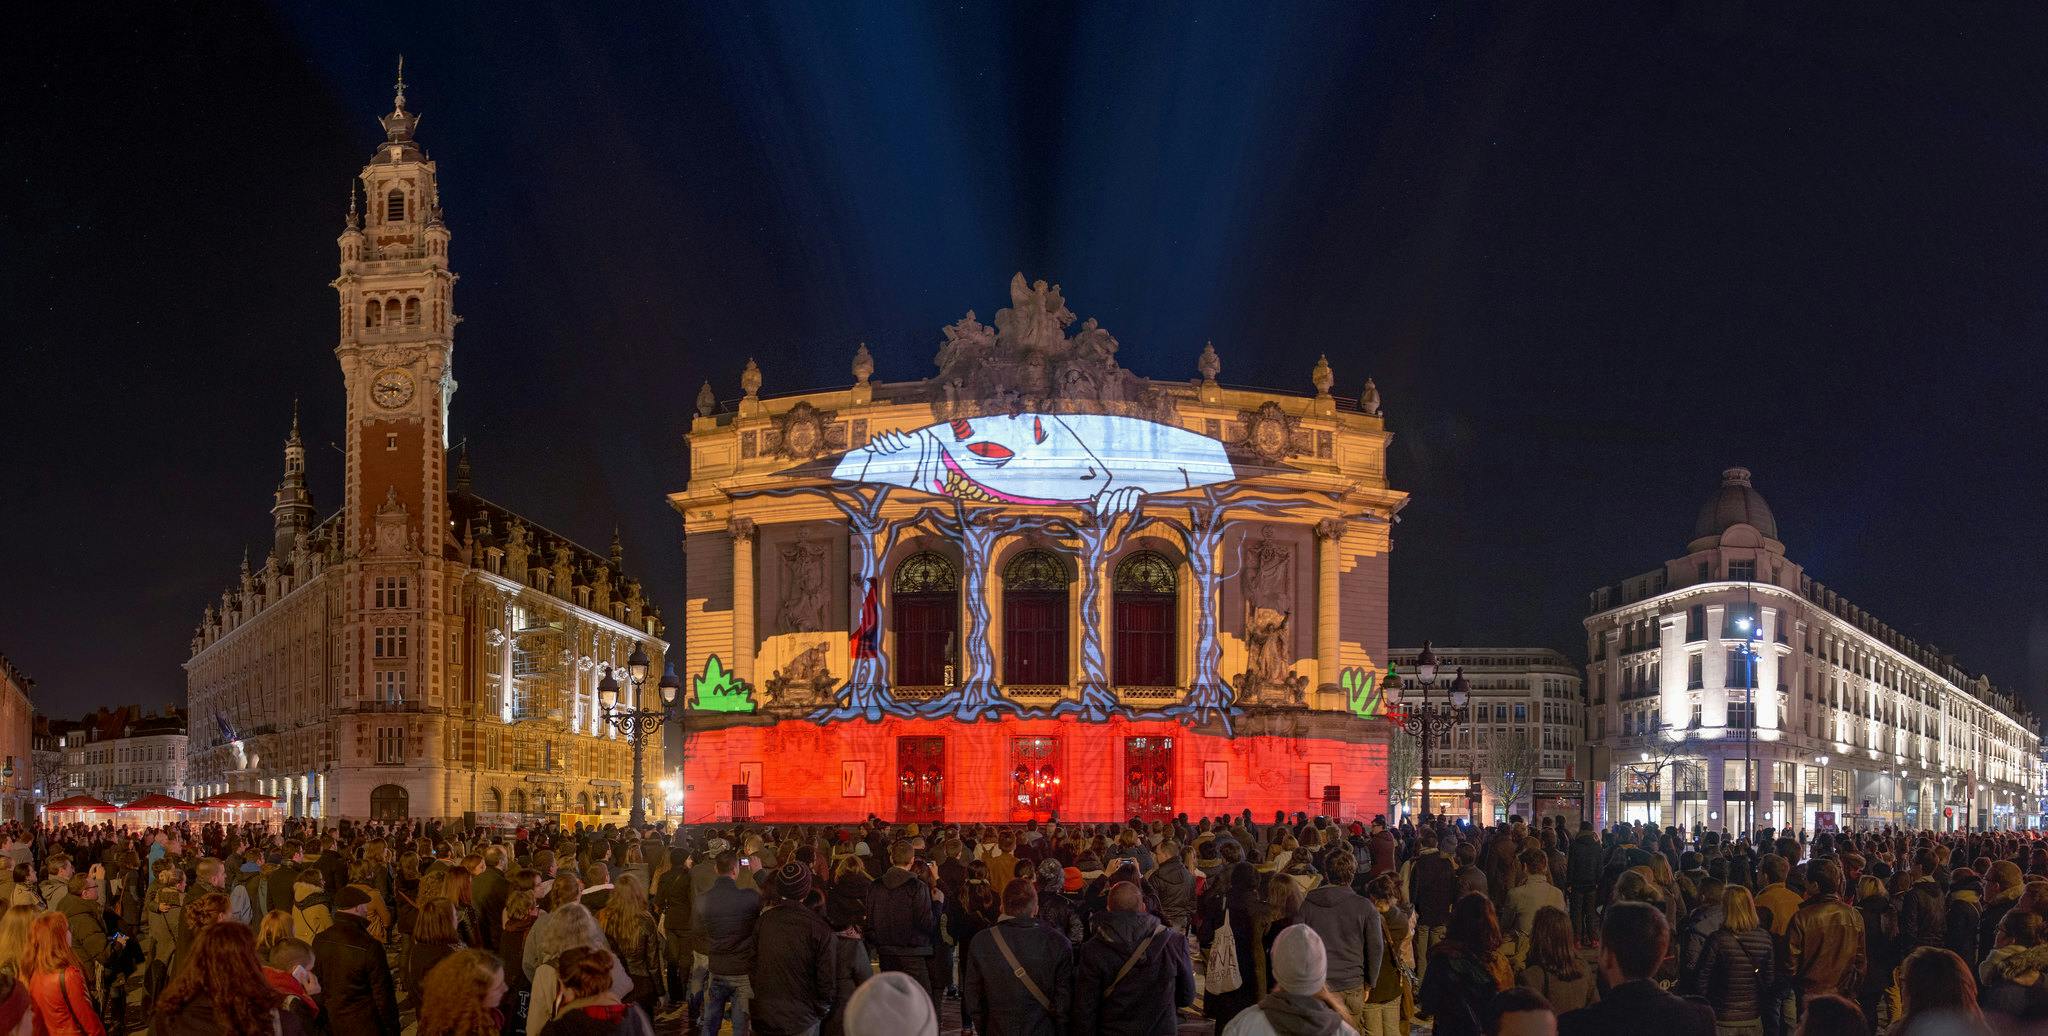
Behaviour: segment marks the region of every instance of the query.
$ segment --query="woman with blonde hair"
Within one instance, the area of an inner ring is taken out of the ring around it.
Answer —
[[[65,915],[52,911],[40,913],[31,924],[27,947],[22,959],[20,978],[27,984],[38,1023],[38,1036],[106,1036],[106,1031],[95,1012],[91,999],[91,985],[72,946],[72,932]]]
[[[38,912],[35,908],[19,903],[6,908],[4,915],[0,915],[0,973],[17,978],[22,974],[23,960],[28,947],[30,928]]]
[[[495,955],[482,950],[464,949],[440,961],[425,976],[418,1017],[418,1036],[499,1036],[505,1024],[500,1006],[507,991],[503,965]]]
[[[1751,891],[1741,884],[1728,884],[1722,895],[1723,925],[1707,937],[1694,975],[1695,991],[1715,1007],[1717,1032],[1720,1036],[1759,1035],[1764,1031],[1763,1011],[1775,979],[1775,953],[1771,932],[1761,924]]]
[[[293,920],[290,912],[280,909],[273,909],[261,918],[256,933],[256,950],[260,958],[267,960],[269,952],[279,942],[285,939],[295,938]]]
[[[632,987],[626,998],[627,1002],[645,1007],[651,1005],[659,990],[657,979],[661,971],[660,942],[657,927],[648,909],[646,888],[637,874],[628,871],[616,881],[612,894],[596,916],[609,946],[631,979]]]

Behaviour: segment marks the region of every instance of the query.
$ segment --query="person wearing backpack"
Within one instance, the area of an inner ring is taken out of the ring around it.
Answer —
[[[1109,891],[1105,912],[1093,920],[1091,937],[1077,952],[1071,1031],[1102,1036],[1176,1036],[1179,1024],[1178,1009],[1193,1005],[1195,990],[1192,964],[1185,938],[1145,911],[1143,896],[1136,885],[1121,882]]]
[[[1004,887],[999,921],[970,938],[962,963],[962,1012],[968,1028],[983,1036],[1058,1036],[1067,1032],[1074,972],[1073,946],[1060,932],[1038,922],[1038,891],[1031,881],[1018,877]]]

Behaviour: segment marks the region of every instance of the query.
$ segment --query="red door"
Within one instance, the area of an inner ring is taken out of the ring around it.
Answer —
[[[1066,686],[1067,681],[1067,597],[1064,593],[1037,591],[1011,591],[1004,593],[1003,684],[1013,686]]]
[[[1112,680],[1118,687],[1165,687],[1174,685],[1176,600],[1172,594],[1118,591],[1115,595],[1113,605]]]
[[[898,737],[898,790],[896,823],[938,823],[944,820],[945,741],[942,736]]]
[[[945,670],[950,661],[958,619],[957,596],[950,593],[898,594],[889,602],[895,636],[894,685],[908,687],[935,687],[946,685]]]
[[[1134,737],[1125,740],[1126,788],[1126,814],[1144,821],[1171,819],[1174,814],[1174,743],[1172,737]]]

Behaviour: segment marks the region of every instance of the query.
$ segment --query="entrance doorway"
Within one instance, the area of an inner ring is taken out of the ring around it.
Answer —
[[[939,823],[944,817],[945,738],[941,736],[898,737],[898,778],[897,823]]]
[[[1174,740],[1170,737],[1134,737],[1125,740],[1126,782],[1126,812],[1140,820],[1168,820],[1173,816],[1174,786]]]

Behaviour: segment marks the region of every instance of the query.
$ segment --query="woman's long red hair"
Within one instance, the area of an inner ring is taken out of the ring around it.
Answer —
[[[192,957],[161,994],[154,1008],[154,1021],[165,1028],[181,1010],[202,996],[210,1001],[216,1026],[227,1036],[271,1036],[273,1013],[282,1006],[283,998],[264,978],[255,948],[255,935],[246,925],[230,920],[217,922],[198,931],[191,945]]]
[[[27,948],[23,956],[22,964],[25,978],[48,972],[59,972],[69,968],[83,968],[72,946],[72,935],[68,920],[64,914],[54,911],[47,911],[38,915],[31,924]]]

